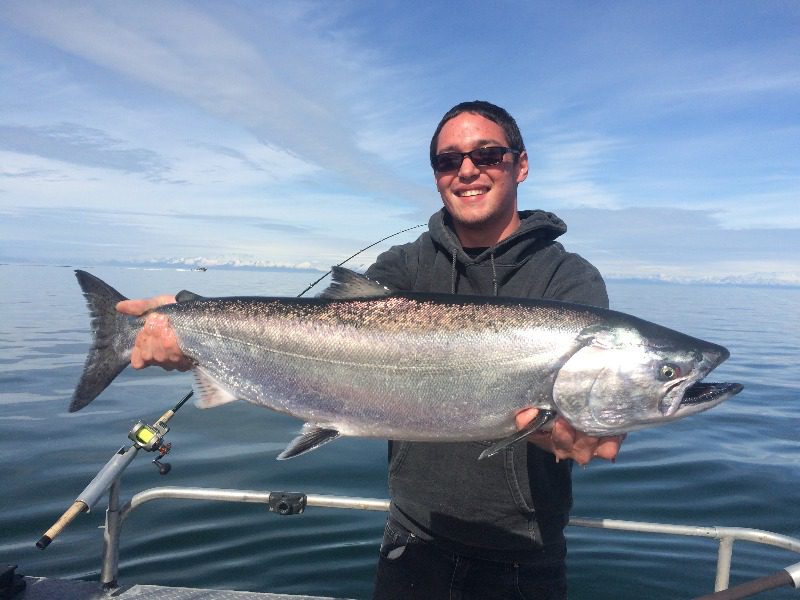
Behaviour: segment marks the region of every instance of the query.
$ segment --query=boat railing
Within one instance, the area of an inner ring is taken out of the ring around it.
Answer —
[[[154,463],[162,474],[169,473],[170,465],[160,461],[171,447],[163,438],[169,430],[168,423],[182,405],[193,395],[191,391],[150,426],[140,420],[127,435],[132,445],[121,447],[102,468],[59,519],[45,532],[35,545],[44,550],[79,514],[90,511],[108,491],[108,505],[105,522],[101,582],[106,589],[117,587],[121,525],[134,509],[156,499],[177,499],[266,504],[271,511],[281,515],[301,514],[308,506],[377,511],[388,511],[389,500],[300,493],[166,486],[152,488],[135,494],[125,505],[120,506],[120,485],[122,473],[141,450],[155,454]],[[719,541],[716,570],[715,593],[694,600],[737,600],[767,590],[785,586],[800,588],[800,562],[756,580],[730,588],[729,583],[734,542],[743,541],[770,545],[800,554],[800,539],[760,530],[736,527],[703,527],[575,517],[570,519],[570,526],[648,533],[709,538]]]
[[[125,505],[119,505],[119,479],[110,488],[105,530],[101,582],[107,589],[117,586],[119,558],[119,546],[122,523],[137,508],[150,501],[165,499],[176,499],[246,503],[257,503],[267,505],[270,511],[283,515],[300,514],[308,507],[320,507],[377,511],[388,511],[390,501],[382,499],[309,494],[294,492],[279,492],[168,486],[151,488],[135,494]],[[800,554],[800,539],[761,530],[738,527],[692,526],[605,519],[597,519],[572,517],[569,526],[655,534],[708,538],[719,541],[716,568],[715,593],[707,598],[744,598],[750,595],[733,595],[723,596],[729,585],[734,543],[740,541],[777,547]],[[780,572],[785,584],[800,588],[800,562],[785,568]]]

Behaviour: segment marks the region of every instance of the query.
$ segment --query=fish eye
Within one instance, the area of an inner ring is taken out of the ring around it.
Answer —
[[[658,375],[660,380],[665,381],[669,381],[677,378],[681,376],[681,371],[680,367],[674,364],[666,363],[660,366]]]

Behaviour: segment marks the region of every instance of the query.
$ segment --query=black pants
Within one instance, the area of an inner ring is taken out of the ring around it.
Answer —
[[[373,600],[567,600],[566,568],[563,561],[555,561],[551,564],[525,564],[497,562],[465,557],[445,551],[431,544],[421,541],[390,521],[387,525],[378,565]]]

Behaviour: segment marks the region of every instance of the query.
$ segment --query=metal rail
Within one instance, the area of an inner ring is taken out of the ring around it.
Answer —
[[[127,435],[132,444],[118,450],[60,518],[45,533],[35,545],[44,550],[58,534],[77,516],[92,509],[107,490],[109,495],[104,532],[104,544],[101,571],[101,582],[106,589],[117,587],[121,525],[134,509],[149,501],[165,498],[266,504],[269,510],[283,515],[300,514],[309,506],[379,511],[389,511],[389,500],[280,492],[167,486],[148,489],[133,496],[130,501],[120,506],[120,476],[140,450],[157,453],[157,457],[152,461],[163,476],[171,467],[159,461],[170,451],[171,444],[164,442],[164,436],[169,430],[167,424],[184,403],[193,395],[189,392],[171,409],[166,412],[152,426],[139,421]],[[719,541],[715,586],[715,593],[695,600],[738,600],[766,590],[787,585],[800,589],[800,563],[791,565],[780,571],[732,588],[728,588],[734,541],[740,540],[769,545],[800,553],[800,540],[766,531],[735,527],[699,527],[602,519],[572,518],[568,524],[575,526],[638,532],[711,538]]]
[[[180,499],[267,504],[271,511],[281,514],[295,514],[304,511],[306,506],[378,511],[389,511],[389,500],[379,499],[279,492],[168,486],[153,488],[137,493],[123,506],[119,507],[119,478],[109,489],[109,505],[106,516],[101,582],[105,588],[117,587],[120,533],[122,524],[134,509],[150,501],[161,499]],[[800,539],[761,530],[736,527],[702,527],[604,519],[570,518],[569,525],[580,527],[709,538],[719,540],[715,587],[716,592],[728,589],[734,541],[743,541],[774,546],[800,554]],[[786,569],[797,587],[800,580],[799,564]]]
[[[597,528],[635,532],[710,538],[719,541],[715,586],[715,591],[720,591],[728,588],[732,558],[733,547],[734,541],[747,541],[760,544],[773,546],[795,552],[800,554],[800,539],[761,530],[736,527],[716,527],[688,526],[604,519],[570,518],[569,525],[591,528]]]

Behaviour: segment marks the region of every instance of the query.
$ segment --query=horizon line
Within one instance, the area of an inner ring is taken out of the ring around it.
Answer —
[[[173,261],[146,261],[132,262],[112,261],[96,262],[72,261],[77,264],[24,261],[9,259],[0,259],[0,266],[70,268],[114,267],[131,269],[180,270],[204,272],[208,270],[285,272],[327,274],[331,270],[313,266],[269,265],[230,262],[211,264],[203,264]],[[649,275],[637,274],[625,275],[617,273],[603,274],[603,280],[624,283],[699,285],[786,288],[800,288],[800,281],[788,281],[783,279],[749,275],[735,276],[728,275],[716,277],[697,277],[666,275]],[[360,271],[357,266],[351,270]]]

